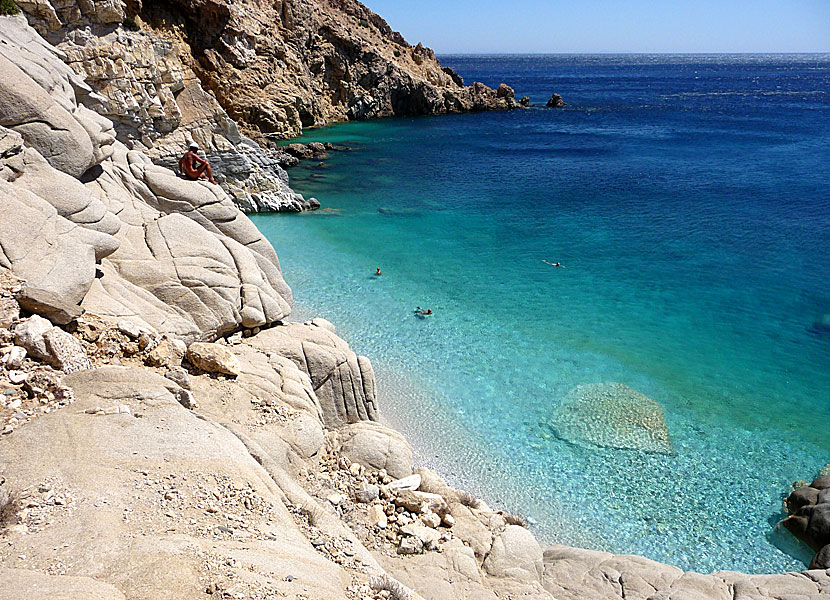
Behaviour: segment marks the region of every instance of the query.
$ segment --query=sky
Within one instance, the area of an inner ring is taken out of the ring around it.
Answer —
[[[515,2],[495,0],[363,0],[364,4],[382,16],[412,44],[422,42],[439,53],[584,53],[607,52],[679,53],[736,52],[830,52],[830,0],[522,0]]]

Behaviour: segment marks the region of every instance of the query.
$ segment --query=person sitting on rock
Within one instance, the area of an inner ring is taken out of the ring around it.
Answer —
[[[179,161],[179,168],[181,173],[189,179],[194,180],[198,180],[201,178],[206,178],[213,184],[217,184],[212,175],[212,171],[208,161],[199,157],[198,152],[199,146],[195,141],[189,145],[189,149]]]

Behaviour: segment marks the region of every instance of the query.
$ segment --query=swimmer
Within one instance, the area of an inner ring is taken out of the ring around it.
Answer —
[[[554,267],[558,267],[565,268],[560,262],[553,263],[544,259],[542,259],[542,262]]]
[[[381,269],[380,267],[376,267],[376,269],[375,276],[379,276],[382,275]]]

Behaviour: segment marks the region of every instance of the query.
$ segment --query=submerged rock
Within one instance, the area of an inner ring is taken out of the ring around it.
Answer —
[[[612,383],[580,385],[573,389],[556,408],[550,423],[557,435],[567,441],[580,445],[589,444],[602,447],[639,450],[644,452],[674,455],[662,408],[656,401],[622,384]]]

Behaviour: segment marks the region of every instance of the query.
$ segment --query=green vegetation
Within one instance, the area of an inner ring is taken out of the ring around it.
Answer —
[[[394,50],[394,55],[395,57],[399,57],[401,56],[401,52],[398,50]]]
[[[15,15],[20,13],[20,9],[13,0],[0,0],[0,15]]]
[[[122,21],[122,26],[126,29],[130,31],[138,31],[140,28],[132,16],[128,16]]]
[[[363,27],[369,27],[369,22],[365,19],[360,19],[359,24]]]

